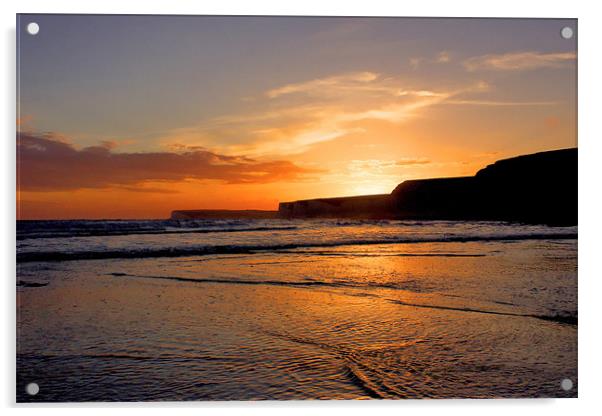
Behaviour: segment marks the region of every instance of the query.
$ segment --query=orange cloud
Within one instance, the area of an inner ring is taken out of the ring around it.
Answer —
[[[492,86],[481,80],[476,80],[464,86],[458,86],[453,89],[427,89],[422,86],[410,85],[407,80],[396,77],[384,77],[374,72],[366,71],[337,74],[296,83],[291,83],[264,91],[249,110],[236,114],[226,115],[207,120],[201,125],[175,129],[160,140],[169,149],[197,146],[215,149],[221,154],[248,155],[258,158],[277,155],[288,158],[307,152],[314,146],[357,134],[375,134],[369,127],[373,121],[401,124],[421,116],[431,107],[438,105],[526,106],[550,105],[556,103],[540,101],[536,102],[477,100],[472,95],[490,92]],[[449,60],[449,53],[441,52],[436,59],[443,61]]]
[[[112,151],[113,143],[104,143],[79,150],[69,143],[58,141],[51,137],[25,133],[17,135],[17,148],[18,156],[17,177],[19,189],[23,191],[52,191],[87,188],[100,188],[114,186],[130,189],[137,186],[141,192],[153,192],[152,188],[139,187],[147,182],[175,182],[187,180],[218,180],[230,184],[263,183],[300,180],[317,171],[303,168],[285,160],[259,161],[244,157],[223,155],[205,150],[191,150],[180,153],[166,152],[144,153],[117,153]]]
[[[416,115],[421,109],[438,104],[457,92],[437,91],[407,87],[403,81],[393,78],[383,78],[372,72],[366,71],[335,75],[293,84],[289,84],[266,91],[262,101],[257,102],[252,112],[219,117],[207,121],[200,126],[175,130],[161,140],[168,146],[184,144],[217,147],[221,153],[229,154],[268,155],[292,155],[306,152],[311,146],[352,134],[365,131],[362,123],[368,120],[379,120],[394,123],[403,122]]]

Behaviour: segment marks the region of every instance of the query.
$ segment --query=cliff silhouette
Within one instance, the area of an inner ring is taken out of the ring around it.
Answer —
[[[444,220],[494,220],[561,225],[577,225],[577,148],[571,148],[519,156],[498,161],[478,171],[475,176],[402,181],[390,194],[316,199],[280,203],[278,214],[280,218],[340,218]]]

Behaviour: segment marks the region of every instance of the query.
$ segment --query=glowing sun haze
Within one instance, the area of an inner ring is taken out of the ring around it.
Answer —
[[[276,209],[279,201],[319,197],[387,193],[405,179],[470,175],[490,162],[513,155],[576,146],[576,42],[559,36],[562,26],[576,27],[576,21],[565,19],[529,20],[346,18],[316,18],[21,15],[19,19],[18,176],[18,218],[166,218],[172,209]],[[31,20],[40,24],[40,35],[28,37],[24,28]]]

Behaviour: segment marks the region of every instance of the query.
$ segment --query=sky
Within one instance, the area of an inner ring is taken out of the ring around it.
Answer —
[[[279,202],[310,198],[387,193],[405,179],[471,175],[493,161],[522,154],[576,146],[576,39],[563,39],[559,33],[565,25],[577,30],[575,19],[479,19],[69,15],[27,15],[18,15],[17,180],[18,219],[113,218],[167,218],[175,209],[277,209]],[[41,31],[33,37],[25,31],[28,23],[38,22]]]

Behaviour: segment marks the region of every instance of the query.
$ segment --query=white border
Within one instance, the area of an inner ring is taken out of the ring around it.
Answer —
[[[369,410],[394,414],[414,412],[421,416],[434,414],[457,415],[506,415],[510,412],[543,412],[547,415],[562,415],[593,412],[599,405],[601,370],[601,310],[599,298],[602,294],[602,269],[597,259],[602,248],[600,220],[601,210],[600,162],[602,137],[600,133],[601,61],[601,16],[595,2],[560,1],[530,2],[523,0],[507,0],[495,2],[459,0],[449,1],[420,0],[412,2],[371,0],[367,2],[344,0],[306,0],[295,2],[258,0],[248,1],[206,1],[110,0],[85,2],[72,0],[37,1],[33,0],[5,1],[0,6],[3,32],[2,77],[4,96],[0,103],[3,123],[2,154],[2,228],[0,262],[3,266],[1,308],[3,317],[1,350],[0,403],[14,412],[15,346],[15,234],[14,230],[15,208],[15,13],[54,13],[239,14],[384,16],[507,17],[559,17],[578,18],[579,66],[579,237],[579,399],[535,400],[459,400],[372,402],[333,402],[177,403],[94,405],[52,405],[42,411],[48,415],[79,414],[84,406],[94,413],[105,412],[107,407],[118,414],[142,413],[162,416],[168,408],[177,408],[179,412],[194,414],[220,413],[237,415],[241,412],[279,414],[331,413],[337,411],[354,414],[363,414]],[[39,406],[18,406],[25,414],[41,410]]]

